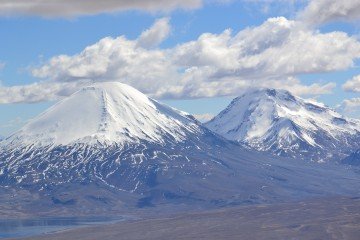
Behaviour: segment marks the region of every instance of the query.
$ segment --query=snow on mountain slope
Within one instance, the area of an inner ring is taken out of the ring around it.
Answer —
[[[184,114],[161,104],[146,96],[130,86],[119,83],[99,83],[86,87],[60,102],[29,123],[7,140],[7,143],[24,145],[33,144],[44,146],[53,145],[66,145],[77,143],[104,144],[138,142],[142,140],[159,143],[163,142],[167,139],[173,141],[181,141],[185,139],[186,134],[190,132],[195,134],[200,131],[199,127],[188,117]]]
[[[237,204],[262,203],[276,202],[309,196],[319,196],[331,194],[359,194],[360,175],[340,166],[331,166],[317,167],[313,164],[275,158],[247,149],[228,141],[204,127],[190,116],[152,100],[131,87],[117,83],[98,83],[81,90],[50,108],[25,126],[19,131],[0,143],[0,206],[17,211],[43,212],[50,211],[53,215],[56,208],[61,213],[65,212],[98,215],[132,207],[161,206],[162,209],[165,204],[174,204],[199,207],[222,206]],[[290,121],[277,121],[278,126],[293,127]],[[265,130],[255,127],[251,135],[256,136]]]
[[[256,149],[263,151],[268,151],[278,155],[321,161],[329,159],[335,159],[339,160],[350,151],[359,147],[360,135],[360,121],[352,119],[347,119],[328,107],[314,101],[305,100],[294,96],[287,91],[271,89],[258,89],[256,90],[251,90],[239,97],[235,98],[227,108],[206,124],[208,128],[228,139],[237,141]]]
[[[85,186],[95,184],[95,192],[105,189],[110,189],[116,193],[145,194],[152,195],[151,189],[160,184],[172,186],[166,192],[170,194],[183,194],[201,183],[202,179],[211,174],[220,176],[229,174],[226,165],[218,155],[222,151],[228,151],[227,146],[233,146],[224,139],[204,127],[191,116],[183,112],[173,109],[147,97],[133,88],[124,84],[107,82],[109,83],[96,83],[77,92],[52,107],[30,122],[19,131],[0,143],[0,187],[14,187],[30,189],[35,192],[39,191],[46,196],[53,194],[53,191],[78,184]],[[177,187],[184,179],[189,179],[181,188]],[[162,194],[153,193],[161,199]],[[162,187],[159,191],[166,191]]]

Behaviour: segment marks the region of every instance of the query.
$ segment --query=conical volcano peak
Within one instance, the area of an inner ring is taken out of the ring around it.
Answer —
[[[200,131],[200,127],[192,120],[183,114],[148,97],[137,90],[127,85],[114,82],[105,82],[103,83],[95,83],[89,86],[83,88],[69,97],[62,100],[23,127],[20,131],[11,136],[6,142],[11,143],[50,145],[66,145],[74,143],[87,143],[91,144],[104,143],[114,143],[121,144],[127,142],[132,142],[147,141],[161,143],[165,141],[182,141],[189,132],[196,132]]]

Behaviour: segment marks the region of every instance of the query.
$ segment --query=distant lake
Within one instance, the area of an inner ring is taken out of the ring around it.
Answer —
[[[53,232],[85,226],[106,224],[118,222],[123,221],[128,218],[122,217],[113,218],[103,217],[53,217],[51,218],[22,219],[0,219],[0,238],[6,238],[23,237],[34,236],[43,234]]]

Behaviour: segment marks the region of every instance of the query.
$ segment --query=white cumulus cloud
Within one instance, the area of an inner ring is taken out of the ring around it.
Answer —
[[[110,81],[119,81],[130,85],[155,98],[195,98],[221,96],[236,96],[248,87],[270,87],[284,88],[298,95],[316,95],[330,93],[335,86],[332,82],[315,83],[308,85],[303,84],[295,77],[300,74],[326,72],[343,70],[353,66],[355,60],[360,58],[360,43],[354,38],[342,32],[322,33],[316,30],[307,28],[295,21],[291,21],[283,17],[269,19],[259,26],[247,28],[236,33],[228,29],[219,34],[207,33],[200,35],[197,39],[166,49],[159,49],[159,45],[168,35],[171,30],[168,18],[157,20],[152,27],[145,31],[136,39],[130,40],[123,36],[115,38],[107,37],[92,45],[87,47],[79,53],[72,56],[64,55],[56,56],[50,59],[43,65],[32,70],[33,76],[43,79],[41,83],[20,87],[21,91],[16,88],[11,89],[12,93],[20,94],[20,99],[13,96],[0,100],[11,102],[11,98],[27,100],[24,96],[28,96],[30,101],[39,101],[64,96],[59,94],[59,88],[63,87],[67,89],[66,93],[71,93],[69,89],[78,87],[75,83]],[[45,84],[47,88],[42,97],[37,96],[43,92],[38,87]],[[0,94],[10,90],[5,87],[1,87]],[[51,85],[54,84],[53,91]]]
[[[350,99],[346,99],[338,106],[338,110],[347,115],[360,119],[360,98],[352,98]]]
[[[354,92],[359,92],[360,94],[360,75],[356,75],[358,76],[355,76],[351,79],[349,80],[342,86],[345,91]]]
[[[143,32],[138,39],[137,44],[140,47],[147,48],[151,48],[156,47],[161,43],[169,36],[171,29],[171,27],[169,23],[169,18],[164,18],[157,20],[151,28]]]

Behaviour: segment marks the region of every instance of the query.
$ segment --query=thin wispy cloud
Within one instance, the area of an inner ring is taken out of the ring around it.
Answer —
[[[160,44],[169,36],[171,29],[171,27],[169,23],[169,18],[163,18],[158,20],[157,20],[151,28],[143,32],[139,37],[137,41],[137,45],[138,47],[147,48],[152,48],[156,47]]]
[[[303,11],[299,13],[299,18],[306,23],[312,25],[322,25],[320,24],[336,21],[354,21],[360,19],[360,0],[311,0],[308,5]]]
[[[35,1],[21,0],[2,0],[0,3],[0,15],[5,16],[16,16],[20,15],[31,16],[38,16],[51,18],[56,17],[74,17],[86,15],[94,15],[102,13],[113,13],[131,10],[136,10],[153,12],[160,11],[169,11],[180,8],[185,9],[194,9],[202,6],[202,0],[106,0],[102,1],[94,0],[39,0]]]
[[[4,69],[6,65],[6,63],[0,60],[0,71]]]

